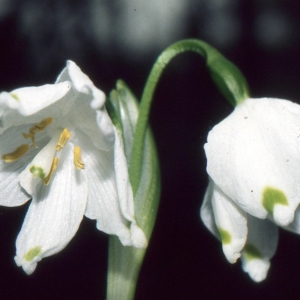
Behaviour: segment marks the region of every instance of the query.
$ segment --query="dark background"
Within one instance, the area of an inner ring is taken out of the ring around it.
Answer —
[[[287,99],[300,103],[300,4],[298,0],[259,0],[255,1],[221,0],[88,0],[84,1],[0,0],[0,88],[7,91],[23,86],[39,85],[54,82],[68,58],[74,60],[99,88],[108,93],[114,86],[117,79],[123,78],[139,98],[154,60],[165,47],[182,38],[200,38],[210,43],[222,52],[240,68],[248,80],[253,97],[275,97]],[[259,284],[252,282],[242,270],[239,262],[234,265],[228,264],[222,252],[220,243],[206,230],[199,217],[199,209],[207,183],[206,164],[203,148],[208,131],[231,112],[232,110],[213,85],[201,57],[188,53],[179,56],[172,61],[165,71],[157,89],[151,115],[151,124],[156,138],[162,173],[162,196],[155,227],[138,283],[136,299],[289,299],[298,298],[300,293],[300,236],[281,230],[278,248],[266,280]],[[28,204],[17,208],[0,207],[0,299],[105,299],[108,237],[95,229],[95,222],[84,218],[77,235],[63,251],[40,262],[35,272],[30,277],[14,264],[15,240],[28,207]]]

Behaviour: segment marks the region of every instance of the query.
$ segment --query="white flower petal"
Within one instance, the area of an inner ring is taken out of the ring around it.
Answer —
[[[127,193],[132,197],[128,191],[125,191],[121,196],[117,184],[116,173],[118,172],[115,168],[116,165],[114,157],[115,153],[112,151],[102,151],[93,146],[92,142],[85,135],[81,134],[80,138],[82,147],[82,158],[85,163],[85,172],[89,187],[89,195],[85,215],[91,219],[97,219],[97,228],[109,234],[114,234],[119,237],[123,245],[129,246],[133,245],[140,248],[146,246],[146,240],[143,233],[140,232],[139,228],[136,224],[135,219],[127,212]],[[120,173],[127,171],[127,165],[125,171],[121,169],[122,165],[118,164],[117,168]],[[123,213],[120,201],[125,201],[123,205],[126,215]],[[132,222],[130,229],[128,220]],[[129,206],[133,204],[129,199]]]
[[[293,220],[293,214],[300,201],[300,190],[299,186],[300,174],[300,164],[299,153],[300,141],[299,137],[300,127],[300,106],[285,100],[263,98],[265,99],[248,99],[237,106],[232,114],[213,128],[208,137],[208,143],[204,146],[208,160],[207,171],[214,181],[224,192],[230,198],[247,212],[259,218],[266,218],[268,212],[273,214],[274,220],[280,225],[285,226]],[[265,197],[266,193],[270,196]]]
[[[47,145],[38,150],[40,150],[37,154],[24,170],[19,176],[20,184],[22,187],[28,194],[33,195],[36,187],[39,182],[49,174],[52,164],[55,155],[56,149],[55,147],[59,139],[62,130],[58,130],[54,135]],[[31,169],[34,168],[39,172],[33,170]],[[43,175],[43,177],[40,176]]]
[[[121,210],[123,215],[127,220],[131,222],[131,233],[132,237],[133,245],[138,248],[143,248],[147,247],[147,240],[142,230],[138,226],[135,219],[134,212],[134,207],[133,194],[131,186],[129,179],[128,168],[126,158],[123,147],[122,142],[117,132],[114,127],[115,134],[114,157],[114,161],[116,181],[119,200]]]
[[[109,150],[113,148],[114,140],[114,136],[113,125],[108,115],[104,105],[105,101],[105,95],[101,90],[97,89],[89,78],[80,69],[74,62],[68,61],[67,66],[58,77],[57,83],[64,81],[71,82],[72,87],[73,97],[75,99],[75,104],[73,105],[67,121],[73,123],[76,128],[76,124],[80,124],[80,130],[88,136],[92,138],[93,144],[100,149],[105,150]]]
[[[216,223],[221,239],[222,243],[223,251],[227,259],[231,263],[235,263],[237,259],[241,256],[241,252],[245,244],[247,236],[247,217],[245,212],[243,211],[222,192],[218,186],[214,185],[214,188],[212,198],[212,205],[214,213]]]
[[[249,273],[249,275],[254,281],[259,282],[265,279],[270,266],[270,259],[272,258],[276,251],[278,240],[278,227],[267,219],[263,220],[258,219],[248,214],[248,237],[247,242],[244,249],[242,253],[242,267],[245,272]]]
[[[36,87],[26,87],[15,90],[10,93],[5,92],[0,94],[0,115],[1,119],[0,126],[0,134],[9,127],[33,123],[39,123],[44,119],[50,117],[54,118],[55,117],[59,119],[67,112],[74,101],[73,97],[69,93],[71,85],[70,82],[62,82],[62,83],[51,85],[47,85]],[[16,102],[14,106],[11,104],[14,100]]]
[[[288,230],[297,234],[300,234],[300,207],[299,205],[297,209],[296,209],[293,222],[292,222],[287,226],[283,226],[284,229]]]
[[[200,216],[204,224],[214,236],[220,239],[220,235],[217,228],[214,215],[212,204],[212,197],[214,188],[214,184],[212,180],[210,178],[209,183],[209,184],[206,190],[203,202],[201,208],[200,212]]]
[[[62,98],[68,93],[71,87],[69,82],[63,82],[56,84],[49,84],[37,87],[26,87],[17,89],[12,91],[11,94],[15,97],[17,102],[19,103],[18,110],[22,115],[27,116],[32,115],[45,108],[49,106]]]
[[[63,151],[56,171],[53,176],[49,185],[45,186],[40,183],[38,193],[33,195],[33,199],[16,242],[17,253],[15,259],[18,266],[22,266],[24,270],[27,274],[31,274],[35,269],[38,262],[43,258],[54,254],[62,250],[70,241],[77,231],[83,216],[85,210],[87,197],[87,184],[82,170],[76,170],[73,163],[73,153],[71,144],[67,144]]]
[[[119,204],[114,171],[113,164],[114,163],[112,151],[105,151],[97,149],[91,142],[87,136],[81,135],[82,160],[84,161],[85,167],[84,171],[87,179],[89,189],[88,198],[85,214],[86,217],[97,220],[97,228],[102,231],[108,234],[113,234],[118,236],[124,245],[130,245],[132,244],[130,236],[130,232],[128,226],[128,222],[122,214]]]
[[[2,158],[0,161],[0,204],[4,206],[16,206],[24,204],[30,198],[19,185],[19,180],[18,175],[24,170],[26,166],[33,158],[37,154],[38,149],[31,147],[24,155],[17,160],[13,162],[5,162]],[[8,129],[2,134],[0,136],[0,155],[1,157],[6,154],[14,152],[19,146],[28,142],[28,140],[23,139],[22,133],[27,130],[28,126],[27,125],[23,126],[15,126]],[[45,138],[37,139],[39,145],[43,146],[45,143]]]
[[[91,103],[91,107],[94,109],[99,109],[103,107],[105,102],[105,95],[102,91],[95,87],[93,83],[87,75],[83,73],[79,67],[72,61],[69,60],[65,69],[61,73],[58,77],[56,83],[67,81],[71,81],[73,86],[78,93],[86,94],[91,96],[93,100]]]
[[[244,263],[243,256],[242,257],[243,264],[242,265],[244,272],[248,273],[252,280],[256,282],[260,282],[266,279],[267,274],[270,267],[270,261],[268,260],[254,258],[251,260]]]

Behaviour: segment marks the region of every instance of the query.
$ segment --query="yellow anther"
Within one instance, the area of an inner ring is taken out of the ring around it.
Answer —
[[[52,162],[52,164],[48,175],[43,179],[42,180],[44,185],[48,185],[52,177],[52,176],[56,169],[58,164],[58,159],[59,161],[58,157],[55,157]]]
[[[26,139],[30,138],[32,141],[34,147],[37,148],[39,148],[38,147],[35,142],[35,134],[39,132],[42,132],[45,128],[51,124],[52,124],[53,119],[50,117],[47,118],[43,120],[39,123],[35,124],[29,129],[29,133],[28,134],[24,133],[22,133],[23,137]]]
[[[56,151],[58,151],[59,152],[65,145],[70,138],[71,137],[71,133],[69,132],[67,128],[64,128],[64,129],[59,138],[58,142],[56,146]]]
[[[27,144],[23,144],[17,148],[14,152],[2,155],[2,160],[3,160],[7,163],[16,161],[17,160],[22,157],[22,156],[26,154],[30,147],[31,146]]]
[[[81,150],[79,146],[76,146],[74,149],[74,164],[76,168],[76,169],[81,170],[79,169],[84,169],[85,166],[81,159]]]
[[[53,119],[50,117],[47,118],[43,120],[39,123],[38,123],[33,126],[36,134],[36,132],[40,132],[42,131],[48,126],[51,124],[52,124]]]

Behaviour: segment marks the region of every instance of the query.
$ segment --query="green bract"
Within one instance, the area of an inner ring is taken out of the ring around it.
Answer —
[[[155,145],[150,128],[148,127],[146,132],[145,141],[140,150],[142,154],[141,169],[141,174],[138,187],[134,196],[135,215],[137,222],[149,240],[153,228],[156,215],[160,192],[160,177],[158,161]],[[109,254],[109,262],[107,292],[107,299],[133,299],[139,271],[145,254],[146,249],[138,249],[131,247],[125,247],[119,242],[118,238],[110,237]],[[136,158],[132,156],[132,146],[136,124],[139,113],[139,108],[138,103],[135,97],[124,82],[118,80],[116,89],[111,92],[109,99],[107,103],[109,113],[123,141],[128,165]]]

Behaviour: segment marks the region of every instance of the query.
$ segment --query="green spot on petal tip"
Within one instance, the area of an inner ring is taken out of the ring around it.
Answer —
[[[232,239],[231,236],[231,235],[228,231],[223,229],[219,227],[218,226],[218,230],[221,238],[222,244],[227,245],[225,244],[230,244]]]
[[[263,196],[262,201],[263,206],[269,213],[273,214],[274,210],[274,206],[278,204],[281,205],[288,206],[289,204],[287,198],[283,192],[281,190],[270,187],[266,187],[263,192]]]
[[[14,93],[9,94],[16,100],[19,101],[19,97]]]
[[[34,166],[33,165],[30,169],[31,174],[32,173],[34,177],[38,177],[42,179],[43,179],[47,176],[46,175],[44,172],[43,168]]]
[[[251,244],[246,244],[246,245],[243,250],[243,253],[247,261],[249,261],[255,259],[262,259],[262,256],[260,252],[256,247]]]
[[[41,247],[39,246],[37,246],[35,247],[30,250],[24,255],[24,259],[29,262],[33,260],[36,256],[39,256],[42,252]]]

